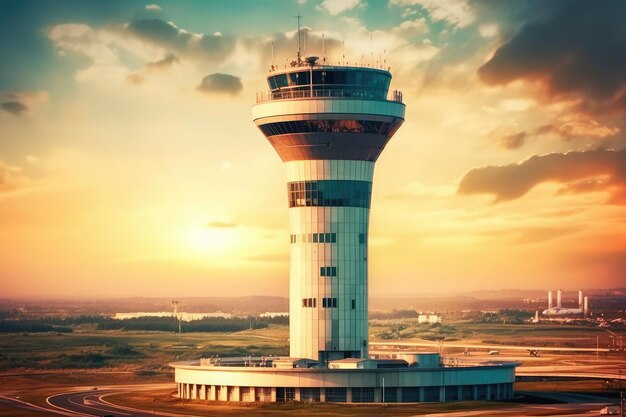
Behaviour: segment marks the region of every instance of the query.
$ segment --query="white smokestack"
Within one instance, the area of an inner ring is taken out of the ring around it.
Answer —
[[[584,297],[583,311],[585,315],[586,316],[589,312],[589,297],[587,296]]]
[[[579,291],[578,303],[579,309],[583,309],[583,292],[584,291],[580,290]]]
[[[551,309],[553,307],[552,294],[552,290],[548,291],[548,309]]]
[[[559,289],[557,292],[557,308],[561,308],[562,296],[562,291]]]

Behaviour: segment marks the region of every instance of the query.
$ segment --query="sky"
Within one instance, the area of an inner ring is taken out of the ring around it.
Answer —
[[[0,27],[0,297],[223,296],[288,294],[289,231],[284,168],[279,158],[252,121],[251,110],[257,92],[267,90],[266,78],[270,64],[283,65],[296,56],[298,11],[302,16],[306,55],[321,55],[323,38],[328,61],[390,66],[393,77],[391,88],[403,91],[407,119],[377,161],[370,224],[369,269],[370,296],[411,295],[505,288],[570,290],[624,286],[626,273],[626,1],[522,0],[513,2],[482,0],[254,0],[208,1],[16,1],[3,1]]]

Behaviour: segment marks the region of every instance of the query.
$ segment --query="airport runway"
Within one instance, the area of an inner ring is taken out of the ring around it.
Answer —
[[[605,353],[611,350],[607,348],[561,347],[542,347],[515,345],[493,344],[471,344],[455,342],[445,342],[445,348],[457,348],[481,350],[507,350],[526,351],[530,349],[545,352],[580,352],[593,353],[600,352]],[[435,349],[438,347],[437,342],[369,342],[370,347],[377,348],[413,347],[427,347]]]

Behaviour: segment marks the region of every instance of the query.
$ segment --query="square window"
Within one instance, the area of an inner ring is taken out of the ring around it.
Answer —
[[[331,240],[331,233],[325,233],[325,240],[326,242],[330,242]]]
[[[318,234],[315,235],[318,235],[319,239],[320,244],[321,243],[324,243],[325,242],[324,239],[324,234],[320,234],[322,233]]]
[[[320,275],[322,276],[326,276],[325,271],[326,273],[325,267],[320,267]]]
[[[351,301],[351,307],[353,310],[356,309],[356,301],[357,300],[353,299]]]
[[[318,243],[318,234],[314,233],[312,236],[313,239],[313,243]]]
[[[337,300],[336,298],[332,298],[332,307],[335,308],[337,307]]]
[[[336,233],[332,233],[331,236],[331,243],[336,243]]]
[[[313,298],[312,301],[312,307],[316,308],[314,307],[316,307],[316,298]]]

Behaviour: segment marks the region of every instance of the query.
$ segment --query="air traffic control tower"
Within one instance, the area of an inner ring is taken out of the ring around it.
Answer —
[[[259,356],[201,358],[171,363],[175,371],[178,398],[185,400],[252,402],[282,402],[287,401],[357,403],[452,401],[465,400],[501,400],[512,398],[516,362],[475,358],[461,362],[443,358],[439,352],[388,351],[368,355],[368,227],[374,165],[385,145],[404,121],[405,109],[400,92],[388,93],[391,73],[384,69],[326,64],[313,57],[303,60],[299,58],[283,69],[272,68],[267,78],[271,91],[258,95],[252,118],[282,159],[286,168],[290,226],[290,353],[289,357]],[[378,347],[389,347],[384,343],[378,342]]]
[[[388,92],[392,76],[388,70],[369,67],[326,65],[313,56],[303,60],[298,56],[286,69],[272,69],[267,79],[271,91],[257,95],[257,103],[253,108],[254,121],[281,158],[286,168],[290,226],[290,357],[316,359],[323,364],[333,360],[368,357],[368,227],[375,163],[387,143],[404,121],[405,109],[400,91]]]

